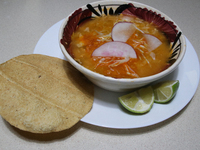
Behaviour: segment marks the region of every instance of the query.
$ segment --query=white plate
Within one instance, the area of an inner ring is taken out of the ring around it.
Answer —
[[[185,56],[183,60],[177,69],[172,73],[163,79],[162,80],[180,80],[180,86],[178,91],[174,99],[168,104],[154,104],[153,107],[149,113],[141,115],[137,115],[130,113],[123,108],[118,101],[118,97],[126,93],[118,93],[107,91],[96,86],[95,89],[95,95],[93,107],[91,111],[83,118],[82,117],[81,121],[91,124],[99,126],[111,128],[122,129],[136,128],[143,127],[155,124],[165,120],[171,117],[177,113],[185,107],[190,101],[195,93],[198,86],[199,80],[199,61],[195,51],[193,47],[187,38],[186,39],[187,48]],[[46,31],[43,35],[39,40],[34,50],[34,53],[57,57],[63,59],[65,59],[64,55],[63,55],[59,46],[58,35],[59,29],[63,21],[61,20]]]

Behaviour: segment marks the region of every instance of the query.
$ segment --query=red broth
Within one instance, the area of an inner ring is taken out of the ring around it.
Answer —
[[[169,57],[171,56],[170,43],[164,33],[160,31],[153,25],[143,20],[136,17],[130,16],[126,16],[122,14],[117,16],[111,15],[98,17],[85,22],[81,24],[73,34],[71,38],[70,49],[72,52],[75,60],[85,67],[95,72],[108,76],[116,78],[133,78],[144,77],[156,74],[162,71],[167,68],[168,64]],[[139,29],[135,31],[126,42],[128,44],[133,47],[137,55],[137,58],[108,57],[102,57],[92,56],[93,51],[99,47],[107,42],[112,41],[111,32],[114,25],[119,22],[132,22]],[[151,51],[148,50],[148,46],[147,41],[144,36],[144,33],[152,35],[159,39],[163,43],[158,47]]]

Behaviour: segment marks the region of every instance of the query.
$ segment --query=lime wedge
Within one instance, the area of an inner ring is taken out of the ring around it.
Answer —
[[[119,100],[122,105],[128,110],[134,113],[145,113],[149,111],[151,109],[154,102],[155,97],[154,96],[153,90],[151,86],[147,86],[149,87],[142,88],[129,94],[119,97]]]
[[[155,97],[155,101],[153,102],[160,103],[166,103],[170,101],[175,95],[179,87],[179,81],[177,80],[173,81],[166,81],[158,83],[154,85],[153,86]]]

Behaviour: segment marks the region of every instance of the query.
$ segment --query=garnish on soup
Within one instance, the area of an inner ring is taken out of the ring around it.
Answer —
[[[87,9],[83,10],[80,8],[71,15],[63,31],[63,37],[60,41],[72,58],[85,67],[95,72],[108,76],[116,78],[133,78],[144,77],[156,74],[166,69],[173,64],[180,49],[180,44],[176,44],[181,34],[177,29],[173,22],[167,20],[159,14],[145,8],[135,7],[132,3],[128,4],[119,5],[114,11],[112,7],[107,8],[101,5],[95,6],[88,4]]]
[[[170,43],[165,34],[155,27],[154,25],[135,16],[131,15],[119,14],[121,15],[112,15],[97,17],[84,22],[75,30],[71,37],[70,49],[73,56],[75,60],[85,67],[95,72],[102,74],[106,76],[110,76],[116,78],[132,78],[143,77],[155,74],[161,72],[168,66],[168,62],[170,55],[171,57]]]

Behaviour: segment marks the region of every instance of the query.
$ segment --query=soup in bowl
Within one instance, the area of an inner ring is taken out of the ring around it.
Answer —
[[[149,6],[139,3],[127,1],[98,1],[84,6],[76,10],[65,19],[60,29],[59,36],[60,47],[63,53],[69,62],[95,84],[105,89],[113,91],[125,91],[144,86],[159,79],[160,79],[174,71],[183,58],[186,50],[185,39],[180,29],[173,20],[161,12]]]

